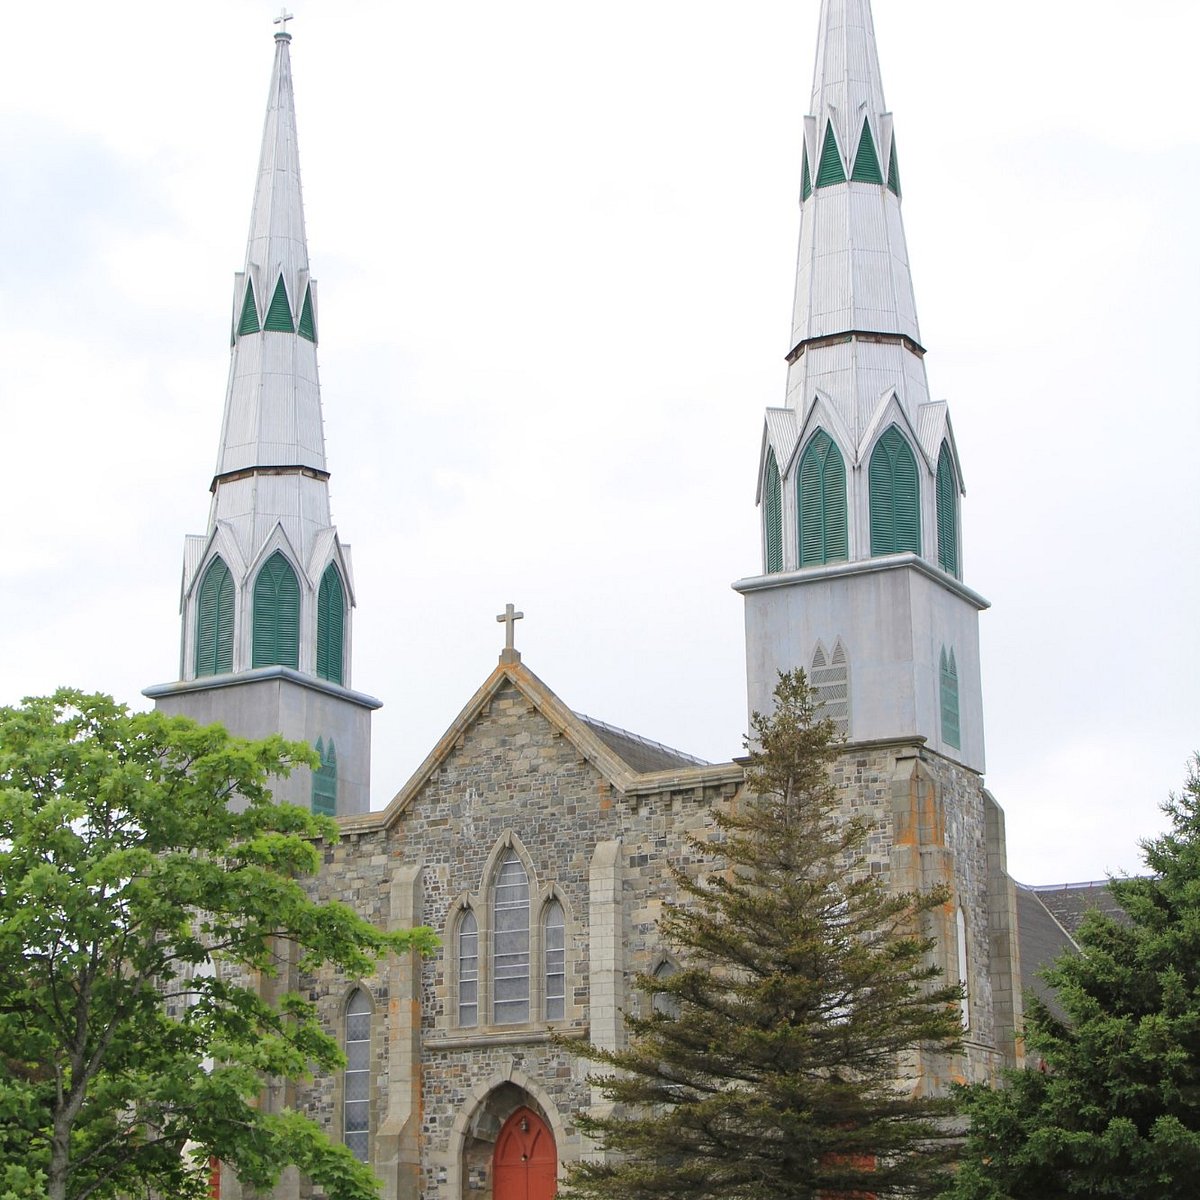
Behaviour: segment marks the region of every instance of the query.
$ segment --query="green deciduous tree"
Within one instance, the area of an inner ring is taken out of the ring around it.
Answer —
[[[629,1047],[614,1053],[589,1048],[586,1057],[617,1071],[592,1077],[614,1106],[609,1116],[581,1115],[580,1125],[610,1152],[605,1162],[582,1162],[570,1172],[567,1196],[618,1200],[828,1200],[854,1196],[919,1197],[937,1194],[949,1151],[938,1103],[895,1083],[905,1057],[918,1049],[949,1052],[961,1042],[960,989],[939,984],[922,924],[923,915],[949,898],[944,888],[915,896],[891,894],[861,858],[868,826],[842,814],[828,768],[837,751],[832,722],[820,718],[802,671],[780,676],[772,715],[753,717],[746,795],[732,810],[719,814],[717,844],[695,841],[692,848],[707,865],[707,878],[675,872],[684,902],[667,907],[660,928],[666,941],[678,949],[683,968],[666,978],[640,977],[640,987],[668,998],[661,1011],[627,1019]]]
[[[384,935],[342,905],[313,903],[299,880],[319,865],[314,838],[333,835],[333,823],[271,799],[269,779],[314,760],[309,748],[274,737],[253,743],[158,712],[133,714],[107,697],[65,691],[0,711],[0,1196],[47,1196],[52,1200],[124,1196],[198,1197],[207,1194],[209,1155],[220,1156],[251,1186],[269,1187],[285,1165],[295,1164],[334,1197],[359,1200],[377,1193],[372,1172],[298,1113],[260,1103],[265,1081],[302,1078],[312,1068],[335,1069],[341,1056],[306,999],[259,986],[287,953],[305,969],[328,963],[351,975],[369,974],[384,952],[426,948],[433,936],[423,930]]]
[[[1045,975],[1062,1009],[1061,1020],[1034,996],[1027,999],[1025,1033],[1032,1069],[1008,1073],[1003,1088],[973,1087],[961,1092],[962,1107],[972,1123],[967,1153],[951,1196],[961,1200],[1056,1200],[1069,1197],[1109,1197],[1121,1200],[1183,1200],[1200,1194],[1200,760],[1194,760],[1185,789],[1162,806],[1171,821],[1168,833],[1142,843],[1149,877],[1111,880],[1110,887],[1129,921],[1089,912],[1077,935],[1079,952],[1066,954]]]

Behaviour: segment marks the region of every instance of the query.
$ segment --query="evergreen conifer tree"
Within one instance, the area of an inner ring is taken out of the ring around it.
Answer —
[[[1189,1200],[1200,1192],[1200,760],[1194,760],[1184,790],[1162,806],[1171,821],[1167,834],[1141,843],[1150,876],[1111,880],[1110,888],[1128,919],[1123,921],[1096,911],[1088,914],[1077,936],[1080,952],[1064,955],[1045,975],[1059,1002],[1061,1018],[1035,997],[1027,999],[1025,1032],[1031,1069],[1009,1072],[1003,1088],[973,1087],[960,1093],[971,1131],[961,1170],[949,1195],[958,1200],[1044,1200],[1099,1196],[1128,1200]]]
[[[943,1187],[950,1145],[941,1101],[916,1095],[896,1078],[917,1049],[951,1052],[961,1040],[959,987],[942,984],[928,959],[933,942],[922,930],[924,914],[949,899],[945,888],[916,895],[890,893],[862,860],[866,823],[843,815],[828,768],[837,753],[832,722],[821,718],[802,670],[780,676],[773,713],[753,717],[746,791],[739,803],[719,815],[717,844],[694,841],[693,848],[706,863],[704,878],[675,871],[682,902],[666,908],[660,932],[678,950],[682,968],[667,978],[639,977],[640,987],[665,999],[646,1015],[626,1017],[630,1044],[616,1053],[589,1047],[582,1052],[611,1071],[592,1077],[613,1105],[610,1115],[581,1115],[579,1125],[608,1151],[603,1162],[581,1162],[570,1170],[565,1196],[630,1200],[836,1200],[843,1197],[932,1197]]]

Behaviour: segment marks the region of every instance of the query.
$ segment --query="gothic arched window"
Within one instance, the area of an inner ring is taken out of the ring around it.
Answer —
[[[544,972],[544,1016],[546,1020],[562,1020],[565,1015],[565,916],[562,904],[556,899],[550,901],[545,908],[542,921]]]
[[[782,511],[782,490],[779,470],[773,450],[768,446],[762,489],[763,525],[766,573],[777,573],[783,570]]]
[[[661,1014],[675,1020],[680,1014],[680,1003],[676,996],[668,992],[656,989],[653,993],[651,999],[651,1005],[653,1012]],[[655,969],[652,976],[654,980],[659,981],[665,980],[676,974],[678,969],[670,960],[664,960]]]
[[[299,664],[300,590],[295,570],[281,552],[275,551],[259,572],[254,586],[253,611],[252,667],[279,665],[297,669]]]
[[[955,576],[959,574],[958,525],[958,501],[959,489],[948,442],[943,441],[938,458],[936,481],[936,498],[938,561],[942,569]]]
[[[206,570],[200,586],[197,604],[195,670],[197,677],[227,673],[232,671],[235,595],[233,579],[226,565],[220,557],[215,557]]]
[[[327,745],[318,737],[315,749],[321,763],[312,773],[311,812],[332,816],[337,812],[337,763],[335,746],[332,738]]]
[[[821,708],[821,716],[832,720],[837,733],[843,737],[848,737],[850,712],[848,658],[839,638],[835,643],[833,653],[827,657],[825,650],[820,644],[816,647],[811,663],[809,682],[816,700]]]
[[[960,1002],[963,1029],[970,1029],[970,1001],[967,933],[965,916],[961,907],[956,907],[956,932],[958,976],[963,992]]]
[[[342,1107],[343,1141],[359,1161],[367,1162],[369,1157],[371,1001],[360,987],[354,991],[348,999],[345,1011],[343,1049],[347,1062],[343,1075],[343,1102]]]
[[[798,547],[800,567],[847,559],[848,554],[846,481],[844,460],[836,445],[825,431],[819,429],[809,441],[802,455],[797,476]]]
[[[323,574],[318,594],[316,670],[318,677],[340,684],[344,682],[345,609],[346,603],[342,579],[336,566],[331,562]]]
[[[473,911],[467,908],[460,917],[456,932],[457,952],[457,982],[458,1026],[466,1028],[475,1027],[478,1022],[479,948],[478,922]]]
[[[954,652],[942,646],[939,664],[941,728],[942,740],[955,749],[961,749],[958,676]]]
[[[919,485],[916,460],[912,448],[896,426],[892,424],[875,444],[869,463],[869,495],[871,556],[877,556],[908,551],[919,554],[921,550]]]
[[[530,892],[528,875],[517,853],[511,848],[499,863],[492,889],[492,979],[493,1021],[496,1025],[526,1022],[530,1016]]]

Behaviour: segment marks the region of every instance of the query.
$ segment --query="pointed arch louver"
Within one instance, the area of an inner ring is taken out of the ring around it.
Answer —
[[[899,198],[901,194],[895,138],[893,133],[890,146],[887,182],[887,187]]]
[[[305,339],[315,343],[317,339],[316,334],[314,313],[310,283],[307,285],[297,328],[297,333]]]
[[[802,167],[801,196],[802,202],[807,200],[811,195],[813,190],[812,185],[811,174],[807,149],[807,143],[805,143],[802,150]]]
[[[260,328],[252,280],[247,278],[246,289],[240,318],[237,328],[237,335],[242,336],[260,332]]]
[[[818,430],[810,440],[802,455],[797,478],[798,546],[800,566],[806,566],[847,559],[848,553],[846,482],[844,460],[837,446],[824,430]]]
[[[817,188],[845,182],[846,178],[844,166],[831,121],[827,121],[827,125],[815,184]]]
[[[344,683],[345,631],[345,594],[340,572],[331,562],[323,574],[318,594],[317,618],[316,672],[319,677],[340,684]]]
[[[869,122],[865,117],[863,124],[851,178],[855,181],[882,185],[884,182]]]
[[[208,566],[200,586],[197,604],[196,629],[195,674],[201,677],[232,672],[232,661],[235,603],[235,590],[232,576],[223,560],[216,556]]]
[[[892,424],[880,438],[871,455],[868,472],[871,555],[876,556],[908,551],[919,554],[921,550],[919,487],[916,461],[912,448],[896,426]]]
[[[773,449],[768,446],[764,475],[762,493],[765,557],[765,573],[777,573],[783,570],[782,535],[782,490],[779,470]]]
[[[255,583],[253,601],[252,648],[252,667],[279,665],[299,669],[299,627],[300,589],[295,571],[281,552],[275,551],[260,570]]]
[[[850,709],[848,656],[839,637],[835,642],[832,654],[827,657],[824,647],[818,642],[811,661],[809,680],[815,698],[821,709],[821,716],[829,718],[833,722],[837,735],[848,738]]]
[[[314,813],[331,816],[337,815],[337,762],[335,745],[332,737],[327,746],[318,738],[315,749],[321,764],[312,773],[311,809]]]
[[[294,329],[289,301],[282,273],[278,280],[263,326],[264,331],[293,333]]]
[[[936,478],[936,498],[938,561],[943,570],[957,577],[959,573],[958,522],[958,487],[951,453],[948,442],[943,441],[939,453]]]
[[[961,749],[958,676],[953,648],[948,651],[943,645],[941,649],[939,665],[941,730],[943,742],[956,749]]]

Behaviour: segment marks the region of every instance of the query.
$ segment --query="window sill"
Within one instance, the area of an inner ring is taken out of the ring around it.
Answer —
[[[514,1028],[502,1027],[485,1028],[477,1032],[456,1031],[449,1034],[425,1038],[425,1048],[432,1050],[449,1050],[518,1044],[548,1043],[554,1035],[569,1039],[586,1039],[589,1035],[589,1026],[551,1026],[543,1024],[520,1026]]]

